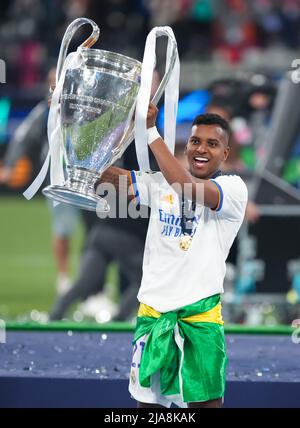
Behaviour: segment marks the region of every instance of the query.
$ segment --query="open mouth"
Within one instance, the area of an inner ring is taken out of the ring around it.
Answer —
[[[197,156],[193,158],[195,166],[198,167],[202,167],[207,164],[209,160],[207,158],[199,156]]]

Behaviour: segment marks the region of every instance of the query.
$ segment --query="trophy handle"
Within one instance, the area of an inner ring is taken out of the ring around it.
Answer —
[[[94,45],[97,41],[100,34],[100,30],[96,23],[92,20],[87,18],[78,18],[71,23],[68,27],[64,35],[61,46],[57,65],[56,76],[56,83],[58,82],[62,71],[63,65],[65,61],[70,43],[74,35],[80,27],[86,24],[90,24],[93,29],[92,33],[89,38],[82,43],[79,47],[84,47],[89,48]]]
[[[162,36],[168,36],[171,42],[171,49],[172,49],[170,62],[169,67],[164,76],[155,94],[152,99],[152,103],[156,105],[159,101],[162,95],[169,80],[174,67],[177,55],[177,45],[176,41],[174,37],[170,37],[170,33],[162,27],[158,27],[157,36],[157,37]]]
[[[162,95],[169,80],[175,64],[177,56],[177,45],[175,37],[171,35],[169,31],[163,27],[157,27],[157,37],[162,36],[167,36],[171,42],[171,55],[169,67],[162,79],[158,88],[156,92],[151,101],[153,103],[156,105],[159,101]],[[111,164],[118,158],[122,156],[125,151],[134,139],[134,122],[132,118],[132,122],[124,138],[123,143],[113,150],[114,154],[113,160]]]

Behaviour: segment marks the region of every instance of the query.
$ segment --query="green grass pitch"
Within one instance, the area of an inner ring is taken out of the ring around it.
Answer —
[[[56,267],[52,251],[51,213],[48,208],[46,201],[43,197],[37,197],[29,202],[21,196],[17,197],[2,197],[0,199],[0,318],[6,319],[14,319],[27,314],[33,309],[40,311],[48,311],[53,303],[55,298]],[[72,239],[71,246],[71,274],[73,278],[77,271],[83,236],[83,229],[80,223]]]

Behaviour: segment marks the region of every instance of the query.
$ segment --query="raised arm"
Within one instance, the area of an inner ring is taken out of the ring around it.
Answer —
[[[161,171],[168,183],[173,187],[176,192],[181,193],[184,191],[185,197],[211,208],[217,208],[219,200],[219,191],[216,185],[208,179],[201,179],[193,177],[180,163],[171,153],[168,148],[163,139],[157,134],[157,138],[152,141],[149,141],[150,148],[154,155]],[[149,129],[155,127],[158,110],[152,103],[150,103],[147,118],[147,128]]]

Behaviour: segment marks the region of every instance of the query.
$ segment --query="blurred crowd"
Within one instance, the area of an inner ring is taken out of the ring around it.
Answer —
[[[101,30],[99,45],[103,49],[113,50],[141,60],[146,36],[151,28],[158,25],[170,25],[174,30],[177,40],[181,59],[208,60],[216,53],[224,60],[230,63],[239,63],[254,49],[263,50],[281,48],[295,50],[300,47],[299,31],[300,17],[300,0],[116,0],[42,0],[7,0],[1,2],[0,25],[0,57],[6,61],[10,84],[30,88],[42,81],[50,62],[57,57],[62,37],[67,24],[77,17],[86,16],[96,21]],[[77,46],[82,34],[78,33],[73,46]]]
[[[54,79],[54,69],[63,35],[68,24],[78,17],[85,16],[91,18],[99,25],[101,32],[100,38],[95,47],[125,54],[141,60],[147,34],[153,26],[170,25],[176,36],[181,60],[210,61],[215,54],[229,64],[240,64],[254,49],[264,52],[270,49],[295,50],[300,49],[300,0],[100,0],[13,0],[0,2],[0,57],[7,62],[7,84],[0,88],[12,101],[20,89],[26,105],[26,93],[35,94],[35,100],[39,102],[28,115],[28,104],[24,123],[21,119],[2,139],[5,145],[0,146],[0,182],[2,186],[11,184],[15,167],[22,158],[35,152],[35,162],[39,168],[45,156],[48,107],[47,98],[49,85]],[[142,256],[147,222],[108,220],[102,221],[83,212],[82,217],[66,208],[54,209],[50,206],[53,216],[53,247],[58,271],[56,288],[58,296],[50,314],[51,319],[62,319],[75,301],[84,300],[103,292],[107,268],[112,261],[118,264],[122,297],[120,306],[111,308],[108,316],[118,320],[129,319],[136,307],[136,295],[141,275]],[[243,78],[222,79],[210,82],[205,86],[191,93],[182,93],[180,97],[177,134],[177,156],[182,159],[182,151],[194,116],[204,112],[217,113],[229,121],[232,129],[230,157],[224,166],[224,171],[241,174],[246,179],[251,178],[258,159],[264,156],[264,145],[278,88],[278,81],[266,73],[249,73]],[[69,275],[69,244],[79,216],[85,225],[86,234],[78,275],[74,280]],[[300,136],[293,152],[292,166],[286,168],[286,180],[299,187],[300,179]],[[128,169],[138,169],[133,144],[123,156],[121,165]],[[260,217],[260,210],[250,198],[246,216],[249,223],[256,223]],[[85,28],[76,34],[69,49],[73,50],[84,41],[90,30]],[[109,301],[103,299],[95,308],[99,313],[99,305],[109,308]],[[105,322],[109,319],[106,315],[96,320]],[[255,257],[253,253],[248,261],[252,262]]]

